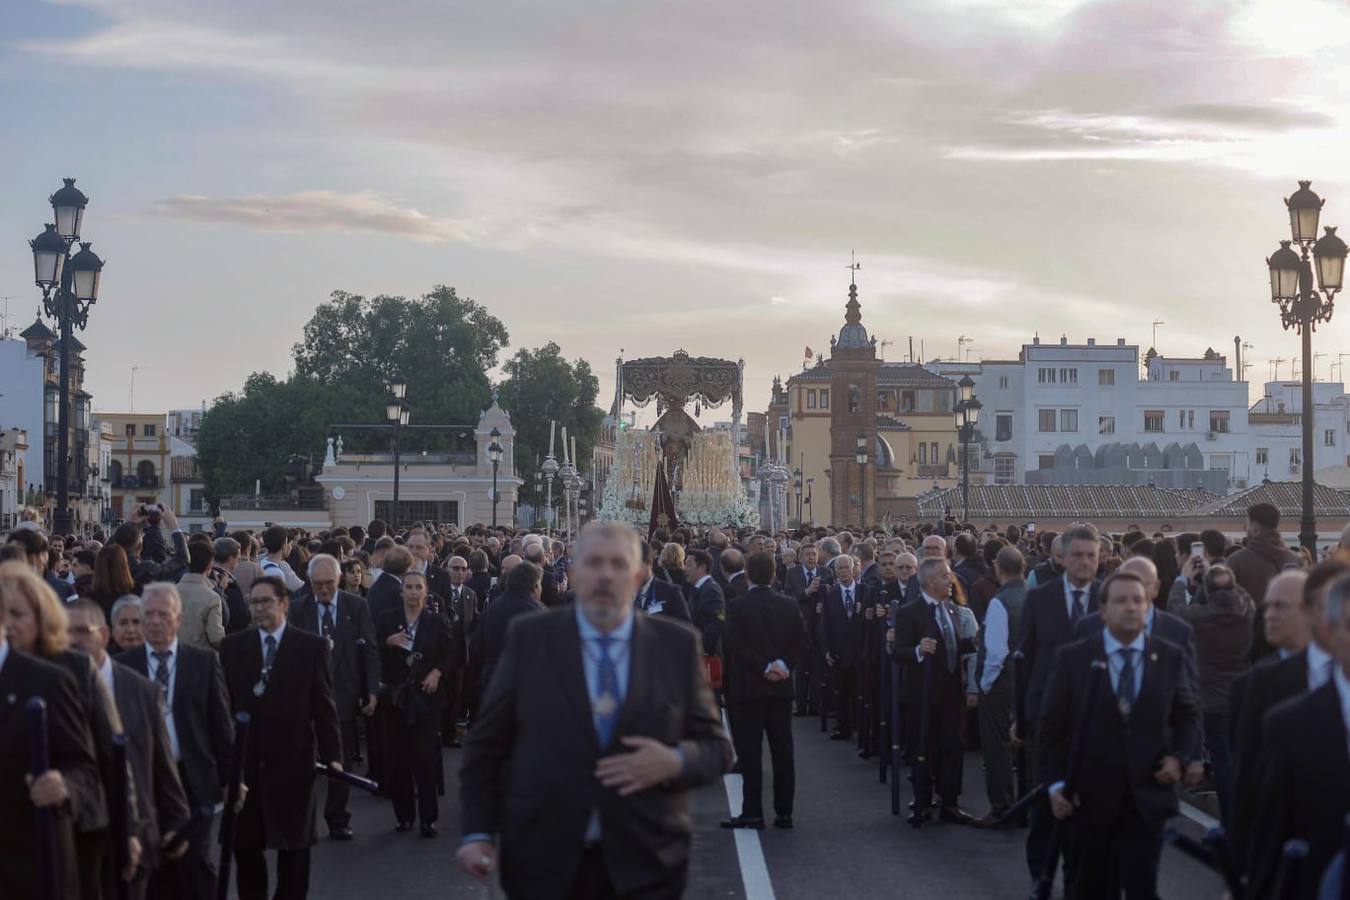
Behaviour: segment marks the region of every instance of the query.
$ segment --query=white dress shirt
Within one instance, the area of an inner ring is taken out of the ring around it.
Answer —
[[[1091,592],[1091,582],[1082,587],[1073,586],[1066,571],[1062,578],[1064,585],[1066,609],[1069,619],[1073,621],[1074,600],[1073,591],[1079,591],[1081,600],[1083,604],[1084,615],[1089,614],[1088,604]]]
[[[987,694],[1001,673],[1009,651],[1008,617],[1007,610],[997,594],[990,601],[986,614],[984,626],[985,659],[979,687],[981,692]]]
[[[105,653],[103,662],[99,667],[99,675],[103,682],[110,696],[114,696],[113,673],[113,665],[111,657]]]
[[[1309,690],[1315,690],[1326,684],[1330,678],[1334,667],[1334,661],[1331,656],[1314,642],[1310,642],[1307,647],[1308,685]]]

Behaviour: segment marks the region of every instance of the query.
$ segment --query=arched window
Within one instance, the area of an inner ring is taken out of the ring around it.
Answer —
[[[155,487],[156,472],[154,463],[149,460],[142,460],[137,466],[137,477],[142,487]]]
[[[121,462],[116,460],[111,460],[108,466],[108,481],[114,486],[120,486],[123,475],[123,468]]]

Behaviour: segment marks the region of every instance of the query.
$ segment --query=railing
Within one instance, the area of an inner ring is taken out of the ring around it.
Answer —
[[[221,498],[219,504],[220,510],[255,511],[280,509],[291,510],[322,510],[326,508],[322,498],[300,498],[287,495],[236,495]]]
[[[919,464],[916,468],[916,477],[921,478],[934,478],[932,477],[944,478],[949,476],[949,465],[945,464]]]

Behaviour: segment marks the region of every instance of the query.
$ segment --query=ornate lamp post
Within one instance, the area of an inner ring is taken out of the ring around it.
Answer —
[[[860,479],[859,486],[860,528],[866,532],[866,495],[865,482],[868,459],[867,436],[861,432],[856,439],[856,448],[855,459],[859,466]]]
[[[803,472],[799,466],[792,472],[796,504],[796,512],[798,527],[800,528],[803,523],[803,493],[804,489]]]
[[[809,477],[805,479],[806,491],[804,502],[806,508],[812,511],[808,518],[813,524],[814,518],[814,510],[812,496],[812,489],[814,482],[814,477]]]
[[[66,178],[63,187],[50,197],[55,223],[46,225],[44,231],[30,242],[35,268],[35,284],[41,289],[45,314],[57,320],[60,338],[57,454],[57,497],[53,520],[53,533],[64,535],[72,530],[71,511],[69,505],[69,422],[70,406],[69,355],[74,330],[86,328],[90,309],[97,299],[103,261],[90,249],[90,242],[81,242],[79,251],[71,255],[72,246],[80,239],[83,213],[89,199],[75,187],[75,178]]]
[[[498,473],[504,450],[499,441],[502,432],[495,426],[490,433],[491,441],[487,449],[493,469],[492,496],[492,526],[496,529],[498,522],[497,518],[498,498]]]
[[[561,468],[554,454],[550,452],[545,458],[540,470],[546,490],[546,497],[544,517],[546,530],[551,530],[556,523],[552,502],[554,481]]]
[[[1299,190],[1285,200],[1290,218],[1292,241],[1280,241],[1280,248],[1267,259],[1270,276],[1272,301],[1279,306],[1283,328],[1300,332],[1302,340],[1302,509],[1300,541],[1316,558],[1316,522],[1314,512],[1314,484],[1313,435],[1315,410],[1312,387],[1313,358],[1311,336],[1317,322],[1329,322],[1332,316],[1334,296],[1342,287],[1347,244],[1337,236],[1335,227],[1327,227],[1321,239],[1316,234],[1323,200],[1310,190],[1310,181],[1299,181]],[[1313,266],[1315,261],[1320,296],[1314,283]],[[1301,253],[1291,250],[1291,243],[1298,243]]]
[[[954,419],[961,445],[961,478],[963,513],[963,521],[969,521],[969,444],[974,440],[975,430],[982,404],[974,395],[974,382],[969,375],[964,375],[958,383],[960,398],[953,411]]]
[[[386,418],[392,425],[393,469],[393,520],[390,524],[391,528],[397,530],[400,520],[400,475],[401,461],[400,450],[402,426],[408,424],[410,411],[404,401],[407,386],[403,379],[395,377],[389,384],[390,395],[386,403]]]

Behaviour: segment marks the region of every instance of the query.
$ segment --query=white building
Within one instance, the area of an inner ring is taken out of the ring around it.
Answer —
[[[1250,406],[1249,415],[1253,453],[1253,478],[1280,481],[1300,478],[1302,473],[1302,381],[1271,381],[1264,384],[1263,398]],[[1350,486],[1350,475],[1346,471],[1350,464],[1350,401],[1341,382],[1314,382],[1312,386],[1314,410],[1313,466],[1318,481],[1335,486]]]
[[[1054,344],[1043,344],[1037,337],[1012,360],[983,360],[980,364],[931,362],[929,369],[954,378],[969,373],[976,383],[975,396],[983,403],[979,424],[982,448],[979,468],[1001,484],[1104,484],[1155,483],[1160,487],[1207,487],[1223,491],[1245,487],[1251,477],[1247,384],[1236,379],[1224,356],[1208,349],[1200,358],[1164,358],[1150,350],[1141,369],[1139,347],[1119,338],[1113,343],[1070,344],[1066,337]]]
[[[201,422],[209,407],[204,400],[200,408],[193,408],[169,410],[167,414],[167,429],[170,436],[195,446]]]
[[[0,433],[0,530],[6,530],[18,523],[18,511],[24,504],[24,487],[25,479],[24,466],[25,452],[28,446],[26,432],[17,428],[10,428]]]
[[[21,497],[30,487],[41,492],[44,488],[44,458],[42,437],[46,432],[44,426],[44,406],[45,358],[34,350],[26,340],[0,339],[0,429],[6,430],[16,428],[26,432],[29,446],[23,457],[25,485],[20,486]]]

